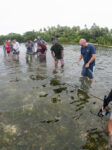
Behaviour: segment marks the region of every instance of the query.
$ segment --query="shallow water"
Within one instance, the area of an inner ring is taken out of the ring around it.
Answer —
[[[77,61],[80,54],[80,46],[65,45],[65,66],[62,70],[60,67],[55,71],[53,60],[50,54],[50,50],[49,49],[47,55],[47,63],[45,64],[38,62],[36,56],[32,61],[26,62],[25,57],[25,48],[23,44],[21,46],[20,62],[11,59],[10,57],[4,57],[2,47],[0,47],[0,92],[0,150],[84,150],[82,149],[91,150],[108,150],[108,137],[105,131],[107,124],[108,116],[102,119],[97,116],[97,113],[102,105],[102,101],[96,97],[103,99],[104,95],[108,93],[111,88],[112,71],[111,67],[112,61],[111,57],[112,53],[111,49],[101,48],[97,48],[97,55],[95,71],[95,81],[91,87],[84,79],[80,77],[81,67],[83,63],[82,61],[80,66],[77,65]],[[48,44],[48,48],[50,49],[50,47]]]

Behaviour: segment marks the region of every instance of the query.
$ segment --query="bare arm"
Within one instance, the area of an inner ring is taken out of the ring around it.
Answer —
[[[80,61],[82,58],[83,57],[81,53],[78,61],[78,65],[80,65]]]
[[[55,59],[55,56],[53,51],[51,51],[51,56],[52,54],[53,59]]]
[[[96,54],[92,54],[92,56],[90,60],[89,61],[89,62],[84,66],[88,68],[91,63],[95,60],[96,56]]]
[[[61,54],[62,60],[64,57],[64,51],[62,49]]]

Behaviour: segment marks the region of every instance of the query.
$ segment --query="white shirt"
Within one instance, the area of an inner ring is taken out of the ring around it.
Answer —
[[[19,47],[20,47],[18,42],[17,42],[13,44],[13,49],[17,51],[19,51]]]
[[[34,43],[33,52],[37,52],[38,44],[36,43]]]

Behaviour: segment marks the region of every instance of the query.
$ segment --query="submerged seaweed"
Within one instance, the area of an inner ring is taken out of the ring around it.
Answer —
[[[64,87],[62,88],[54,89],[54,92],[57,93],[61,93],[61,92],[66,90],[67,88],[68,87]]]
[[[51,99],[52,103],[56,103],[61,101],[61,99],[57,98],[53,98]]]
[[[59,80],[53,79],[50,81],[50,85],[55,86],[61,85]]]
[[[49,123],[47,124],[51,123],[55,123],[60,121],[60,118],[59,117],[55,117],[55,119],[53,120],[44,120],[40,122],[43,123]]]
[[[104,138],[104,132],[102,131],[97,131],[97,128],[93,129],[90,130],[86,132],[88,132],[86,144],[83,146],[82,145],[82,149],[95,150],[107,150],[108,148],[107,147],[108,143],[107,139]]]
[[[80,89],[78,89],[77,94],[77,95],[79,98],[80,99],[89,99],[89,97],[86,92]]]
[[[30,79],[35,80],[43,80],[47,78],[41,75],[32,75],[31,74]]]

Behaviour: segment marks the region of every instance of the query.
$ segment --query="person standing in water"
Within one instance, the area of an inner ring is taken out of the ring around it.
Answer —
[[[95,47],[91,44],[87,43],[85,39],[80,39],[79,43],[81,47],[81,53],[78,61],[78,65],[80,65],[80,61],[83,57],[84,63],[84,64],[82,68],[82,74],[81,72],[82,76],[83,76],[88,78],[91,82],[92,83],[94,79],[93,74],[93,69],[95,65],[96,51]]]
[[[6,45],[7,41],[6,40],[3,44],[3,48],[4,56],[6,56]]]
[[[40,62],[46,62],[46,58],[47,46],[43,43],[38,43],[38,57]]]
[[[20,51],[19,53],[19,47],[20,47],[18,42],[15,40],[13,40],[13,46],[12,44],[13,48],[13,57],[16,58],[16,56],[19,61],[19,55]]]
[[[64,67],[64,50],[63,46],[59,44],[57,39],[56,38],[54,42],[53,40],[53,46],[51,48],[51,54],[54,60],[55,66],[57,69],[58,65],[59,60],[61,63],[61,67]]]
[[[25,46],[26,46],[27,51],[26,52],[26,61],[29,61],[29,56],[30,58],[30,62],[32,60],[33,50],[33,45],[34,45],[32,41],[30,40],[28,40]]]
[[[10,51],[10,40],[8,40],[8,42],[6,44],[6,50],[9,57]]]
[[[33,50],[33,55],[37,54],[38,45],[37,40],[38,39],[34,39],[34,43]]]

